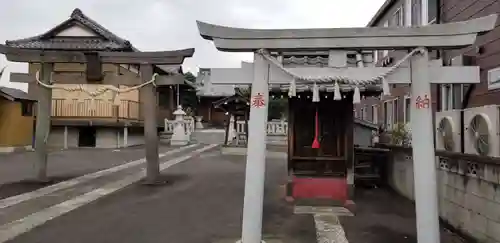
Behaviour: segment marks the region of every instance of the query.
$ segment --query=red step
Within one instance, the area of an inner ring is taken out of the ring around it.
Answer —
[[[343,204],[348,200],[348,187],[347,182],[345,177],[302,177],[292,176],[292,181],[290,182],[291,190],[291,196],[295,199],[328,199],[332,200],[337,201]]]

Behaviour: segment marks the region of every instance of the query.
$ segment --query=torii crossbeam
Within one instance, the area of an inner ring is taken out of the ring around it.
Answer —
[[[107,82],[93,82],[93,84],[132,85],[138,85],[146,83],[152,83],[156,85],[162,85],[179,83],[179,79],[183,81],[182,75],[154,75],[154,65],[176,65],[180,66],[187,57],[192,57],[194,53],[194,48],[189,49],[170,51],[148,52],[88,52],[21,49],[0,44],[0,53],[5,55],[8,61],[32,63],[41,63],[41,78],[37,81],[35,77],[27,74],[11,74],[13,82],[41,82],[36,93],[38,102],[37,111],[35,142],[35,148],[37,159],[35,166],[37,180],[47,180],[47,139],[50,132],[51,106],[52,90],[44,86],[50,86],[53,81],[66,80],[65,84],[86,84],[89,78],[85,75],[71,76],[71,74],[58,73],[53,75],[53,69],[54,63],[87,63],[87,72],[90,67],[100,67],[103,63],[120,64],[131,64],[140,66],[139,73],[142,81],[138,83],[134,80],[124,79],[120,76],[111,75],[103,79]],[[145,150],[146,154],[147,170],[146,182],[153,184],[158,182],[159,170],[158,138],[157,129],[157,93],[154,85],[147,85],[140,87],[141,107],[144,118],[144,133],[146,146]]]
[[[291,79],[290,88],[294,82],[311,84],[328,80],[332,83],[348,86],[361,86],[379,84],[384,80],[391,83],[411,83],[412,115],[411,125],[414,163],[418,242],[427,243],[439,243],[438,207],[434,144],[428,140],[433,137],[432,112],[430,106],[420,106],[421,99],[426,96],[429,102],[431,98],[431,83],[479,83],[479,67],[444,67],[429,60],[428,49],[453,49],[466,47],[474,44],[478,35],[490,31],[496,26],[497,14],[485,17],[462,22],[405,28],[397,27],[311,29],[272,29],[265,30],[224,27],[197,21],[200,34],[204,39],[213,41],[217,49],[226,52],[255,52],[254,61],[250,69],[230,70],[235,74],[249,74],[244,78],[240,78],[240,83],[252,83],[252,96],[264,100],[263,106],[252,106],[250,113],[249,132],[242,233],[242,243],[259,243],[262,239],[262,211],[264,191],[266,136],[266,126],[269,83],[288,83]],[[400,69],[390,74],[386,68],[348,68],[345,63],[347,50],[411,50],[408,60],[412,69],[406,68],[402,62]],[[279,57],[286,52],[304,52],[317,51],[329,52],[329,68],[283,68],[279,63]],[[228,76],[226,84],[231,82]],[[213,80],[223,80],[218,77]]]

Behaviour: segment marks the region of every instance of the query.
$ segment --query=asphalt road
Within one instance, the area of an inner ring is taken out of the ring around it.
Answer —
[[[403,197],[388,189],[381,188],[365,189],[360,188],[356,190],[355,200],[356,204],[356,216],[352,217],[341,217],[340,221],[346,233],[349,243],[386,243],[390,242],[407,243],[417,243],[416,234],[416,224],[415,207],[413,202]],[[466,241],[443,227],[441,229],[441,243],[465,243]]]

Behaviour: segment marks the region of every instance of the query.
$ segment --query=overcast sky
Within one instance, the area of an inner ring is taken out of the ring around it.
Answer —
[[[238,67],[241,60],[251,61],[253,55],[246,53],[225,53],[217,51],[211,42],[204,40],[199,36],[195,20],[221,25],[249,28],[318,28],[351,27],[365,26],[385,0],[223,0],[77,0],[47,0],[41,1],[25,0],[3,1],[0,10],[0,44],[8,40],[29,37],[43,33],[68,18],[74,8],[79,8],[88,16],[119,36],[128,40],[136,47],[144,51],[169,50],[188,48],[196,48],[194,57],[187,59],[183,67],[185,71],[196,72],[198,67]],[[27,64],[9,63],[7,71],[22,72],[27,72]],[[25,89],[25,85],[8,83],[8,75],[3,75],[0,85]],[[5,57],[0,56],[0,68],[7,64]]]

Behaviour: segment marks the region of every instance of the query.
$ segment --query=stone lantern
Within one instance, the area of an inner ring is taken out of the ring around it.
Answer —
[[[195,116],[196,121],[195,126],[196,129],[203,129],[204,127],[202,123],[203,116]]]
[[[173,113],[175,117],[175,125],[173,130],[173,134],[171,138],[171,145],[182,146],[187,145],[189,140],[188,139],[185,128],[185,124],[184,117],[186,114],[182,109],[180,105],[176,108],[178,109]]]

